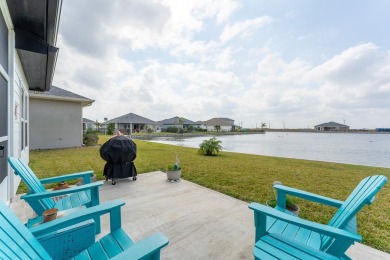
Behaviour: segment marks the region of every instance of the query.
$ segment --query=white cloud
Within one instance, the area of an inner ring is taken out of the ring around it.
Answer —
[[[253,19],[238,22],[232,25],[229,24],[225,26],[225,27],[220,37],[221,43],[225,43],[232,39],[236,37],[243,37],[248,36],[252,33],[259,28],[268,24],[272,22],[273,20],[272,18],[268,16],[263,16],[265,17],[260,17]]]
[[[282,23],[286,14],[293,14],[296,20],[302,15],[292,8],[275,12],[256,11],[245,2],[196,0],[186,1],[163,0],[159,1],[120,1],[113,3],[101,0],[93,2],[68,0],[63,3],[60,32],[57,44],[60,50],[53,84],[97,101],[92,106],[84,109],[85,116],[102,121],[104,117],[112,118],[131,112],[156,120],[178,116],[183,116],[192,120],[205,120],[215,116],[232,118],[248,127],[261,122],[270,122],[273,127],[282,127],[282,121],[290,127],[305,127],[328,121],[340,121],[344,117],[353,128],[378,126],[390,111],[385,105],[390,96],[390,55],[388,46],[383,47],[372,41],[351,42],[328,52],[316,46],[303,51],[294,51],[314,38],[314,31],[293,31],[290,15],[289,24]],[[291,42],[290,32],[295,35],[311,35],[303,41]],[[307,53],[314,53],[314,59]]]

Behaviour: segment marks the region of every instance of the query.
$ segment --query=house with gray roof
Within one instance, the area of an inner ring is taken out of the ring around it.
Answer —
[[[107,127],[108,124],[113,123],[115,124],[115,131],[120,131],[125,134],[129,134],[130,135],[135,132],[147,131],[150,129],[154,132],[161,132],[161,124],[152,120],[133,113],[129,113],[119,117],[103,122],[104,127]]]
[[[48,149],[74,147],[81,147],[83,143],[83,124],[82,109],[92,104],[94,100],[60,88],[52,86],[49,91],[42,92],[30,91],[29,96],[30,109],[29,114],[30,123],[29,128],[30,136],[29,143],[30,149]]]
[[[181,117],[176,116],[171,118],[159,121],[157,122],[161,124],[163,129],[165,129],[169,127],[176,127],[186,129],[191,126],[194,128],[196,128],[200,127],[201,123],[192,121],[188,119]]]
[[[218,126],[220,127],[220,131],[235,131],[236,127],[233,119],[225,118],[213,118],[206,121],[202,121],[202,123],[201,128],[205,129],[208,131],[214,131],[216,130],[216,126]]]
[[[96,128],[96,121],[95,121],[85,118],[82,119],[83,127],[83,132],[85,132],[89,129],[96,130],[97,126]]]
[[[331,121],[332,122],[329,122],[321,124],[314,126],[314,129],[318,131],[341,131],[346,132],[344,131],[349,131],[349,126],[347,125],[345,125]]]

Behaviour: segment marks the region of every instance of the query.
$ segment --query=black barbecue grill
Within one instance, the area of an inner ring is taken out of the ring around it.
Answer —
[[[136,157],[136,144],[130,139],[122,135],[113,137],[101,146],[100,151],[100,155],[102,159],[106,161],[103,175],[105,176],[106,180],[111,179],[112,181],[112,185],[116,185],[115,179],[132,177],[134,181],[137,179],[137,172],[135,166],[133,162]]]

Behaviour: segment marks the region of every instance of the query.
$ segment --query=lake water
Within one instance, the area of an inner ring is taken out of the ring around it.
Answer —
[[[222,141],[223,151],[237,152],[242,153],[282,157],[313,160],[332,162],[353,164],[371,166],[377,166],[390,168],[390,134],[371,134],[349,133],[317,133],[273,132],[268,132],[264,134],[218,136],[217,138]],[[204,140],[212,137],[209,136],[201,136],[203,137],[183,138],[179,139],[175,138],[163,138],[153,139],[152,142],[156,142],[181,146],[198,148],[200,143]]]

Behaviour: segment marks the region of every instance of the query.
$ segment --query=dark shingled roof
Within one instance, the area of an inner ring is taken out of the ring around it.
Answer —
[[[125,123],[130,124],[128,123],[137,124],[142,124],[159,125],[159,123],[141,116],[137,115],[133,113],[128,113],[130,114],[123,115],[119,117],[104,122],[104,124],[115,123]]]
[[[83,123],[95,123],[95,121],[85,118],[83,118]]]
[[[91,103],[95,101],[77,94],[58,87],[52,86],[49,91],[42,92],[36,91],[31,91],[30,89],[30,96],[34,98],[34,97],[41,98],[50,99],[67,100],[71,100]]]
[[[45,96],[50,97],[48,96],[55,97],[69,98],[76,99],[82,99],[86,100],[93,101],[93,100],[66,90],[62,89],[58,87],[52,86],[49,91],[41,92],[32,91],[31,93],[33,93],[35,97],[39,95],[43,97]]]
[[[179,124],[180,117],[176,116],[169,119],[165,119],[157,122],[159,123],[167,125],[179,125],[180,123]],[[201,124],[192,121],[185,118],[183,118],[184,120],[183,125],[199,125]]]
[[[349,126],[345,125],[331,121],[331,122],[324,123],[319,125],[314,126],[317,127],[336,127],[334,126],[343,127],[347,127]]]
[[[217,125],[224,126],[231,126],[235,125],[231,123],[230,122],[225,120],[221,118],[213,118],[206,121],[203,121],[203,124],[207,126],[213,126]]]

